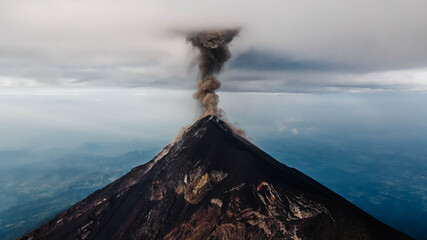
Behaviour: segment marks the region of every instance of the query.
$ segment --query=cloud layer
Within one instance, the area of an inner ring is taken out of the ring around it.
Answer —
[[[226,1],[203,2],[199,1],[114,1],[110,0],[64,1],[43,0],[39,1],[21,0],[2,0],[0,6],[0,86],[64,85],[69,86],[149,86],[175,88],[194,88],[196,76],[186,74],[191,57],[194,53],[185,41],[183,32],[200,29],[218,27],[243,27],[240,37],[232,43],[231,50],[234,56],[223,75],[224,83],[221,89],[232,91],[289,91],[294,92],[366,90],[426,90],[425,74],[427,67],[427,31],[425,27],[427,16],[424,12],[427,7],[427,1],[346,1],[330,0],[326,2],[310,1],[264,1],[260,2]],[[247,81],[243,88],[239,85],[240,81]]]

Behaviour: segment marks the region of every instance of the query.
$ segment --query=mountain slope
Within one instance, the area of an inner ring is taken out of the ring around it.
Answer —
[[[317,182],[296,170],[283,165],[249,142],[234,133],[227,124],[213,116],[207,116],[196,122],[182,135],[178,141],[165,147],[152,161],[135,168],[127,174],[104,188],[95,192],[45,225],[22,237],[22,239],[408,239],[410,238],[380,222]]]

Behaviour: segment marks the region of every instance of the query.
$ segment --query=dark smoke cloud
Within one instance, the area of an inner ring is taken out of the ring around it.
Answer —
[[[187,41],[191,43],[196,48],[199,50],[199,54],[196,59],[200,74],[201,79],[198,83],[198,88],[193,96],[200,101],[204,111],[204,115],[215,115],[221,117],[222,111],[218,107],[219,98],[215,91],[217,89],[221,86],[221,83],[214,75],[218,74],[223,68],[224,64],[231,56],[228,45],[233,39],[239,33],[240,29],[228,29],[224,30],[190,32],[187,36]]]

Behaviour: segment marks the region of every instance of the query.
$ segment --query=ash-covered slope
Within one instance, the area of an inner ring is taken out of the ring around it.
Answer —
[[[249,142],[233,133],[227,124],[212,115],[201,119],[188,129],[176,143],[167,146],[151,161],[134,169],[124,176],[102,189],[95,192],[85,199],[56,217],[45,225],[22,237],[22,239],[408,239],[410,238],[380,222],[317,182],[296,170],[280,163]]]

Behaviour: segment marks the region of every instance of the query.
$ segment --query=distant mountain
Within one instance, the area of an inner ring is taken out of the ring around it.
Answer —
[[[410,239],[409,237],[382,223],[309,177],[294,169],[283,165],[243,138],[233,132],[227,124],[214,116],[208,116],[199,120],[184,132],[177,141],[167,146],[151,161],[133,169],[128,173],[57,216],[46,224],[22,237],[21,239]]]

